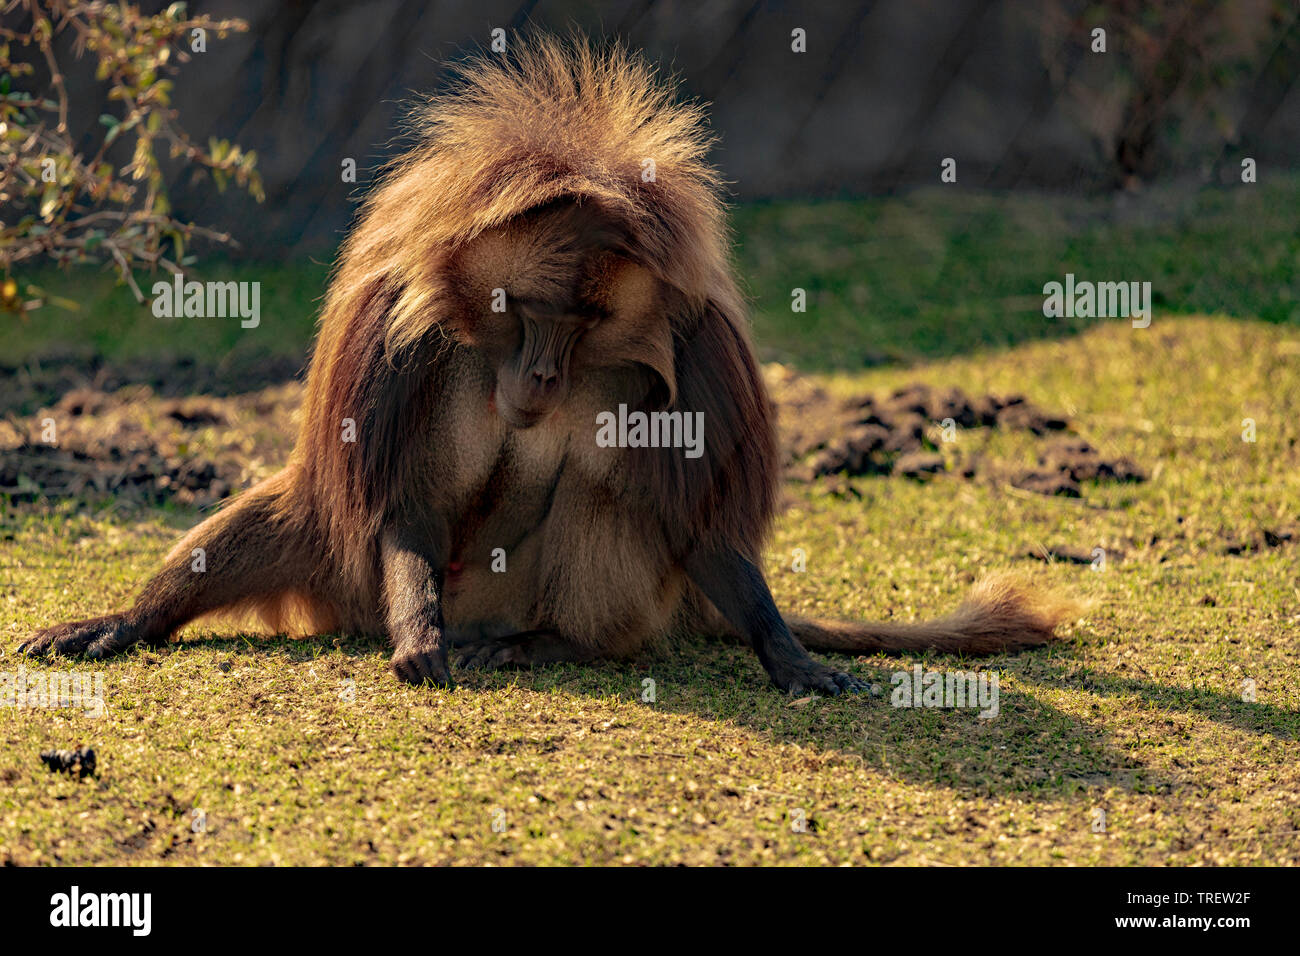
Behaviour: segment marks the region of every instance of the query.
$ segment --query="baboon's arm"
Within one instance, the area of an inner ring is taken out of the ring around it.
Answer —
[[[394,648],[391,669],[396,676],[410,683],[417,684],[428,681],[445,686],[452,686],[447,654],[449,643],[445,635],[441,599],[443,572],[447,558],[448,536],[443,527],[424,528],[420,534],[409,525],[387,530],[381,538],[381,567],[387,629]]]
[[[684,562],[688,574],[708,599],[736,630],[750,641],[764,667],[776,685],[792,693],[814,691],[835,695],[844,691],[857,692],[867,688],[857,679],[816,662],[792,635],[775,604],[761,572],[752,562],[732,549],[694,551]]]

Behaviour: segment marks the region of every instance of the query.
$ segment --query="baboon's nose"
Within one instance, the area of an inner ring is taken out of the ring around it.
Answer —
[[[554,392],[559,383],[558,372],[551,368],[534,367],[531,372],[530,383],[531,389],[535,397],[543,398]]]

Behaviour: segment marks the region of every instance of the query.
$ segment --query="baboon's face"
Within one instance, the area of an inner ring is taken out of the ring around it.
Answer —
[[[455,332],[460,341],[479,350],[495,372],[494,405],[504,421],[513,428],[530,428],[547,418],[568,399],[575,376],[580,381],[602,369],[641,366],[653,372],[655,400],[670,401],[675,389],[671,330],[663,285],[619,250],[612,231],[579,206],[563,205],[521,218],[482,235],[460,251],[450,264],[449,276],[463,304]]]
[[[544,420],[564,402],[570,393],[572,358],[583,335],[599,321],[599,317],[577,304],[560,304],[541,302],[518,302],[512,310],[513,340],[493,350],[496,367],[495,405],[503,420],[513,428],[528,428]]]

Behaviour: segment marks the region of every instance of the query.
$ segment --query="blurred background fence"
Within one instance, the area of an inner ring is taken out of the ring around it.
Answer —
[[[261,206],[234,190],[221,195],[180,175],[171,195],[180,216],[230,231],[255,258],[331,251],[351,218],[356,197],[392,151],[405,100],[443,84],[450,63],[487,44],[498,26],[512,39],[527,25],[621,39],[682,80],[683,94],[708,101],[719,142],[714,154],[737,199],[877,195],[938,181],[943,158],[957,159],[957,188],[1029,188],[1092,194],[1163,180],[1195,185],[1239,179],[1241,158],[1250,156],[1265,170],[1296,169],[1300,151],[1300,5],[1292,0],[1172,0],[1087,2],[1007,0],[855,0],[838,4],[768,0],[611,0],[607,2],[512,0],[213,0],[189,4],[192,11],[248,20],[250,32],[215,41],[182,70],[175,102],[195,138],[227,137],[258,153],[268,199]],[[68,80],[88,137],[99,113],[109,111],[82,62]],[[357,161],[357,183],[344,183],[340,168],[347,157]],[[806,31],[806,53],[791,52],[794,30]],[[1105,53],[1097,51],[1096,29],[1104,30]]]

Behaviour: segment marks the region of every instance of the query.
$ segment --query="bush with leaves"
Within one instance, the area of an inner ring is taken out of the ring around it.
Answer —
[[[176,2],[157,15],[145,15],[135,4],[83,0],[0,0],[0,270],[0,310],[25,313],[50,302],[74,306],[21,281],[19,273],[41,263],[112,263],[140,301],[144,298],[131,273],[135,267],[176,271],[191,261],[185,250],[194,236],[229,244],[230,236],[174,218],[167,196],[159,152],[211,174],[219,190],[232,181],[261,201],[263,194],[254,154],[223,140],[211,139],[206,147],[195,143],[178,124],[178,112],[172,107],[173,77],[192,52],[205,50],[208,36],[248,30],[245,21],[188,15],[185,4]],[[69,125],[70,99],[55,48],[69,42],[76,58],[95,57],[97,81],[107,86],[106,96],[114,111],[100,116],[93,156],[76,148]],[[130,146],[130,161],[119,167],[107,158],[114,143]]]

